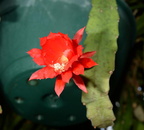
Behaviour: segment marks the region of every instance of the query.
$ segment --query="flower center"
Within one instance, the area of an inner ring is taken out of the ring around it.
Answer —
[[[66,56],[62,55],[57,61],[57,63],[50,65],[50,66],[54,68],[54,71],[60,73],[65,71],[65,67],[67,64],[69,60],[68,59]]]
[[[65,70],[64,71],[65,64],[64,63],[60,64],[61,63],[57,63],[53,64],[53,67],[55,71],[57,71],[64,72]]]

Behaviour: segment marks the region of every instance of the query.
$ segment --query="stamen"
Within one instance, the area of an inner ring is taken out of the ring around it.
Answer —
[[[63,55],[56,61],[60,63],[56,63],[49,66],[53,67],[55,72],[60,72],[60,73],[65,71],[65,67],[68,62],[68,58],[65,56]],[[52,61],[52,63],[53,63],[53,62]]]
[[[55,71],[59,71],[64,72],[64,70],[65,64],[61,63],[63,64],[57,63],[56,63],[53,65],[51,66],[53,67]]]

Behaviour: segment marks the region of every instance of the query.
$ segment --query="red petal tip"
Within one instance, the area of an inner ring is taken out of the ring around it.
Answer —
[[[28,51],[25,53],[29,54],[31,52]]]
[[[28,80],[29,81],[36,79],[36,77],[35,79],[32,75]]]
[[[59,97],[60,95],[64,89],[65,85],[65,81],[64,83],[60,76],[58,76],[56,80],[55,87],[55,92]]]
[[[76,75],[74,75],[73,78],[74,83],[78,86],[78,88],[85,92],[86,94],[88,92],[86,87],[81,77]]]
[[[93,56],[96,52],[97,51],[90,51],[92,52],[87,52],[83,53],[83,55],[79,58],[89,58]]]
[[[80,29],[75,33],[75,34],[73,38],[73,40],[75,40],[77,44],[81,41],[84,31],[85,27],[84,27]]]
[[[85,90],[83,90],[83,92],[88,93],[87,89]]]

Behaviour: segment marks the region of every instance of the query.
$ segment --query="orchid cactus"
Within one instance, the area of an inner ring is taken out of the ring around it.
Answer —
[[[82,90],[87,93],[87,90],[85,85],[82,79],[79,75],[84,73],[84,68],[90,68],[98,64],[89,58],[94,55],[95,51],[88,52],[84,53],[82,53],[82,49],[83,49],[82,45],[78,45],[82,38],[84,31],[85,27],[84,27],[79,30],[75,34],[73,39],[71,39],[65,34],[58,32],[60,33],[50,33],[48,36],[40,38],[40,44],[42,48],[43,49],[40,49],[34,48],[27,52],[33,59],[36,64],[40,65],[44,65],[45,67],[37,71],[32,74],[29,80],[37,79],[41,79],[52,78],[56,77],[55,90],[56,93],[59,97],[60,95],[64,89],[66,83],[69,83],[70,78],[72,78],[76,85]]]
[[[56,78],[55,88],[54,88],[57,95],[60,96],[65,87],[65,84],[70,82],[71,77],[75,84],[83,91],[82,98],[83,105],[86,105],[87,111],[87,117],[91,120],[94,127],[106,127],[113,124],[115,117],[112,110],[112,105],[110,101],[108,96],[109,88],[109,79],[113,71],[114,71],[115,55],[117,49],[118,27],[118,23],[119,19],[117,11],[117,5],[115,0],[108,0],[104,1],[98,0],[92,0],[92,11],[91,9],[89,20],[86,27],[87,37],[84,43],[85,47],[84,49],[85,53],[82,52],[83,47],[79,44],[82,38],[84,31],[85,27],[78,30],[72,40],[67,35],[60,32],[58,33],[51,33],[47,36],[40,38],[40,45],[43,49],[34,48],[27,52],[33,59],[35,63],[41,66],[45,66],[42,69],[38,70],[32,74],[29,80],[37,79]],[[84,82],[82,78],[78,75],[83,75],[87,80]],[[86,68],[93,68],[87,70],[84,75],[84,70]],[[98,54],[94,55],[96,50]],[[93,55],[93,59],[91,58]]]

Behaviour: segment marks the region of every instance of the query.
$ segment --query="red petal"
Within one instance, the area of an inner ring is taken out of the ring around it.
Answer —
[[[33,61],[39,65],[46,65],[44,61],[42,56],[42,52],[41,49],[34,48],[32,49],[31,50],[27,52],[32,58],[35,58],[32,60],[35,60]]]
[[[65,85],[65,83],[59,75],[56,80],[55,87],[55,91],[58,96],[60,96],[60,95],[64,89]]]
[[[40,38],[40,46],[42,46],[46,43],[47,37],[48,36]]]
[[[44,60],[47,63],[45,64],[59,63],[61,61],[61,57],[64,55],[67,55],[69,58],[69,56],[72,57],[72,54],[71,54],[73,50],[72,42],[70,38],[67,35],[59,33],[58,34],[56,33],[50,33],[50,36],[47,37],[47,40],[45,45],[43,45],[42,49]],[[68,50],[67,52],[65,51]]]
[[[93,56],[96,52],[97,51],[90,51],[92,52],[87,52],[83,54],[80,58],[89,58]]]
[[[82,38],[84,31],[85,27],[84,27],[80,29],[79,29],[74,36],[73,39],[77,44],[79,44]]]
[[[29,79],[29,80],[38,79],[42,79],[53,78],[58,75],[54,72],[53,68],[49,67],[45,67],[33,73]]]
[[[73,70],[73,73],[77,75],[82,74],[84,74],[84,69],[83,65],[78,62],[74,62],[72,66]]]
[[[78,56],[82,55],[82,51],[83,47],[84,46],[80,45],[77,47],[77,54]]]
[[[32,58],[36,58],[41,56],[41,50],[42,49],[35,48],[31,49],[31,50],[27,52]]]
[[[41,65],[46,65],[43,59],[44,58],[39,57],[41,58],[34,58],[33,60],[36,64]]]
[[[69,59],[71,59],[74,55],[74,54],[73,50],[69,49],[66,49],[63,53],[63,55]]]
[[[65,69],[66,70],[70,67],[72,67],[72,65],[74,62],[78,60],[78,56],[76,55],[72,57],[66,66]]]
[[[96,65],[99,65],[91,59],[89,58],[82,58],[81,57],[80,62],[84,67],[85,68],[90,68]]]
[[[81,77],[76,75],[74,75],[73,78],[73,80],[78,87],[83,91],[86,93],[87,93],[87,90],[85,85]]]
[[[63,81],[67,83],[68,83],[70,79],[72,76],[72,71],[70,70],[67,71],[62,73],[61,76]]]

